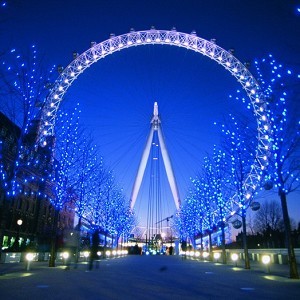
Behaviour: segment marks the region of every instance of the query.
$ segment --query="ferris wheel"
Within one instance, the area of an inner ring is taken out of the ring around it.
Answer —
[[[109,39],[99,43],[91,43],[91,47],[80,55],[75,53],[73,61],[66,68],[59,68],[60,75],[55,82],[46,100],[41,119],[41,125],[39,129],[39,142],[42,146],[46,146],[50,138],[55,135],[55,125],[57,113],[62,102],[73,83],[82,73],[87,72],[89,67],[112,54],[117,53],[125,49],[138,46],[153,45],[173,46],[183,48],[194,52],[215,62],[231,74],[246,93],[257,123],[257,143],[256,156],[254,160],[250,171],[244,183],[245,187],[245,193],[244,198],[250,201],[251,197],[256,190],[261,179],[261,173],[266,169],[270,150],[269,137],[271,135],[266,102],[262,91],[258,83],[244,64],[242,63],[234,56],[232,51],[228,51],[217,45],[214,39],[208,40],[198,37],[195,32],[189,34],[176,31],[175,29],[169,30],[158,30],[152,27],[150,30],[140,31],[132,30],[128,33],[117,36],[111,35]],[[231,200],[231,207],[227,214],[233,216],[240,209],[238,200],[234,196]],[[176,205],[179,206],[179,200],[177,199]]]

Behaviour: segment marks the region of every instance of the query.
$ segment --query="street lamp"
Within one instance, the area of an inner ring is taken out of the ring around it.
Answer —
[[[64,262],[65,265],[68,265],[68,260],[70,255],[69,252],[66,251],[62,253],[62,255]]]
[[[266,264],[267,269],[267,273],[270,273],[270,265],[271,257],[268,255],[263,255],[262,257],[262,261],[265,266]]]
[[[19,250],[19,244],[20,230],[21,226],[23,222],[23,221],[22,219],[18,219],[17,221],[17,225],[18,225],[16,238],[15,242],[15,246],[16,250]]]
[[[219,258],[220,260],[221,254],[219,252],[215,252],[213,255],[214,259],[218,262]]]
[[[26,257],[27,263],[27,265],[26,270],[29,271],[30,269],[30,264],[31,262],[34,258],[34,254],[32,253],[27,253]]]
[[[89,251],[85,251],[84,250],[83,255],[85,259],[86,262],[88,257],[89,257],[90,253]]]
[[[204,251],[202,255],[205,261],[209,256],[209,253],[206,251]]]
[[[237,267],[237,261],[239,257],[237,253],[232,253],[231,256],[232,261],[236,262],[235,263],[235,267]]]

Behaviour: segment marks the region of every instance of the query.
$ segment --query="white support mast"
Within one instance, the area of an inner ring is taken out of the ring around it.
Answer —
[[[171,190],[176,207],[177,211],[179,209],[180,205],[180,201],[179,194],[174,174],[171,164],[171,163],[166,146],[164,140],[162,132],[160,126],[158,128],[158,136],[161,149],[162,156],[167,176]]]
[[[173,197],[175,203],[176,209],[180,209],[180,200],[177,186],[174,174],[171,163],[165,143],[161,128],[161,123],[158,112],[158,105],[156,101],[154,104],[153,116],[151,122],[152,125],[142,157],[139,166],[136,178],[133,187],[131,198],[131,208],[133,208],[135,204],[140,188],[146,167],[150,152],[151,146],[153,139],[154,131],[157,131],[158,135],[158,138],[161,149],[162,156],[167,176],[170,186]]]

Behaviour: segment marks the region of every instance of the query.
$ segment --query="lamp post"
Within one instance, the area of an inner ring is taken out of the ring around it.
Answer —
[[[217,264],[221,256],[221,253],[219,252],[215,252],[213,255],[214,258],[217,262]]]
[[[268,255],[263,255],[262,257],[262,261],[264,265],[265,265],[267,269],[267,273],[270,273],[270,267],[271,257]]]
[[[70,256],[69,252],[66,251],[62,253],[63,261],[64,259],[64,263],[68,268],[69,262],[69,256]]]
[[[232,261],[235,262],[235,267],[237,267],[237,261],[239,257],[237,253],[232,253],[231,256]]]
[[[16,250],[19,250],[19,244],[20,230],[22,223],[23,225],[23,221],[22,219],[18,219],[17,221],[17,225],[18,225],[16,238],[15,242],[15,246]]]
[[[29,271],[30,269],[30,264],[31,262],[34,258],[34,254],[32,253],[27,253],[26,257],[27,263],[26,270]]]

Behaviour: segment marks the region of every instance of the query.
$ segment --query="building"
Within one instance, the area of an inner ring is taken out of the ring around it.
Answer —
[[[34,124],[28,134],[21,136],[21,130],[8,118],[0,112],[0,205],[0,241],[2,240],[2,249],[11,249],[16,250],[32,246],[42,251],[47,251],[49,248],[52,231],[55,209],[50,200],[52,195],[53,185],[48,179],[47,172],[51,172],[51,161],[52,157],[49,148],[34,147],[38,127],[38,123]],[[74,210],[71,206],[65,206],[59,212],[57,237],[58,245],[62,241],[63,231],[73,228],[75,215]],[[8,186],[11,182],[8,177],[15,174],[17,188],[15,194],[7,195]],[[21,156],[19,150],[21,145],[23,150]],[[18,164],[18,168],[13,167]]]
[[[210,247],[209,242],[209,233],[205,232],[201,238],[201,235],[195,237],[195,248],[200,250],[201,249],[208,251]],[[222,233],[221,229],[216,227],[212,232],[211,235],[212,248],[216,247],[220,247],[222,244]],[[229,226],[225,226],[224,231],[225,229],[225,244],[229,244],[232,242],[231,235],[231,231]]]

